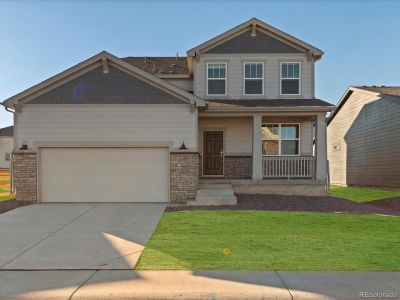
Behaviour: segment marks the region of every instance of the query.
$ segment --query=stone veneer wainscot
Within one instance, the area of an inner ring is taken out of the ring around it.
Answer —
[[[185,202],[194,199],[198,188],[199,178],[199,156],[198,152],[190,152],[183,151],[179,152],[170,152],[170,202],[173,203]]]
[[[14,186],[16,193],[16,201],[22,201],[37,202],[37,155],[35,151],[29,150],[18,150],[13,153],[13,178]]]

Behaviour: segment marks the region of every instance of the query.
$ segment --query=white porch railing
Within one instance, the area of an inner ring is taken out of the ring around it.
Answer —
[[[263,177],[266,178],[311,178],[315,177],[315,157],[311,156],[263,156],[262,165]]]

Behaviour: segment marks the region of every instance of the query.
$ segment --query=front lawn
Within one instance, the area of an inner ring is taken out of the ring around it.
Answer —
[[[396,192],[380,190],[368,188],[349,187],[337,186],[331,186],[330,195],[334,197],[342,198],[357,202],[365,202],[382,199],[396,197],[400,196],[400,192]]]
[[[400,260],[398,255],[400,251],[400,231],[400,218],[388,216],[339,214],[255,211],[192,211],[188,212],[165,212],[138,263],[137,269],[147,270],[173,269],[230,270],[353,270],[385,270],[400,271]]]

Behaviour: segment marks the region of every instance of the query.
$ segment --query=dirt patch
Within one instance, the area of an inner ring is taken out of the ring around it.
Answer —
[[[277,195],[270,194],[266,195],[256,194],[237,194],[238,202],[236,206],[208,206],[194,207],[186,206],[168,207],[166,211],[177,211],[201,209],[214,210],[256,210],[279,211],[320,212],[362,213],[363,214],[380,214],[400,216],[400,211],[396,211],[389,208],[382,207],[353,202],[348,200],[327,196],[317,196],[313,197],[309,196],[299,196]]]
[[[20,207],[29,205],[34,203],[27,201],[17,201],[14,199],[10,200],[8,200],[0,202],[0,214],[14,209]]]

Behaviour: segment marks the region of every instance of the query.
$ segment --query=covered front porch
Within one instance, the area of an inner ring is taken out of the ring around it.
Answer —
[[[199,114],[199,121],[200,179],[207,180],[225,179],[234,180],[268,181],[272,183],[283,180],[287,184],[293,184],[303,182],[326,184],[327,178],[326,131],[325,112],[275,112],[273,113],[233,114],[222,114],[217,116],[213,114]]]

